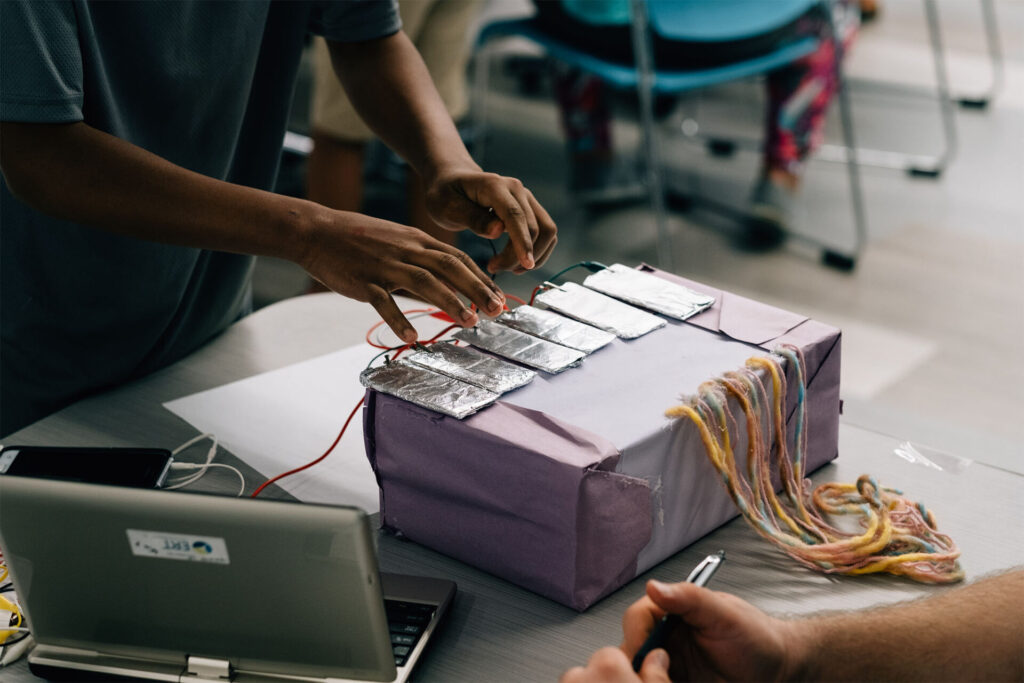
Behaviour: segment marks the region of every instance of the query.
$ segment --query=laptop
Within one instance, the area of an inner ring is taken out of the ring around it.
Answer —
[[[336,683],[343,680],[406,681],[453,599],[456,584],[446,580],[379,574],[372,532],[366,513],[357,508],[235,498],[0,475],[0,543],[37,646],[29,655],[30,670],[44,678],[76,680],[99,674],[162,681],[235,681]]]

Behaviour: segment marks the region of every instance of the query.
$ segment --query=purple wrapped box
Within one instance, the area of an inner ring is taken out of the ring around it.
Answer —
[[[787,342],[802,349],[807,364],[808,472],[837,457],[840,353],[840,330],[795,314],[643,266],[644,270],[717,298],[714,306],[684,322],[669,320],[667,326],[633,341],[616,340],[587,358],[581,367],[556,375],[540,374],[531,385],[503,396],[496,404],[461,422],[375,391],[368,392],[364,416],[366,450],[380,485],[382,525],[406,537],[578,610],[583,609],[738,514],[707,458],[697,430],[687,421],[669,422],[663,412],[697,389],[702,382],[742,366],[746,359]],[[795,390],[787,398],[787,423],[792,437]],[[745,435],[733,434],[737,454],[745,450]]]

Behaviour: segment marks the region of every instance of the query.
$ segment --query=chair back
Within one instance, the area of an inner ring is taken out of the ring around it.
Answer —
[[[659,36],[668,40],[703,42],[720,42],[747,39],[779,29],[807,12],[815,5],[821,4],[819,0],[648,0],[648,12],[651,29]]]

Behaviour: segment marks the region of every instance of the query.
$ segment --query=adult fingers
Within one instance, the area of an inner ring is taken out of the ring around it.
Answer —
[[[668,683],[670,680],[668,671],[669,663],[669,658],[668,653],[663,649],[659,648],[650,652],[644,660],[639,675],[640,679],[645,683]]]
[[[541,252],[538,238],[540,231],[535,214],[531,205],[531,194],[518,180],[510,179],[512,186],[508,190],[522,209],[527,222],[527,233],[526,237],[535,267],[537,263],[537,257]],[[524,266],[521,256],[521,248],[510,231],[510,240],[505,249],[488,263],[488,269],[493,272],[498,272],[504,270],[511,270],[519,275],[530,268]],[[547,246],[546,240],[542,247]]]
[[[653,603],[666,612],[679,615],[690,626],[699,630],[710,627],[721,621],[724,615],[723,609],[725,606],[713,591],[684,582],[678,583],[664,583],[654,580],[649,580],[646,587],[647,595]]]
[[[557,242],[557,227],[548,213],[540,204],[529,190],[523,188],[521,200],[529,207],[533,222],[531,229],[535,267],[542,265],[551,255]],[[510,243],[505,249],[488,263],[488,270],[495,272],[503,270],[511,270],[518,275],[527,271],[518,260],[518,254],[515,250],[515,245]]]
[[[581,666],[576,666],[564,672],[559,679],[559,683],[582,683],[587,681],[587,674],[585,669]]]
[[[414,343],[417,338],[417,333],[400,309],[388,291],[377,285],[370,285],[368,289],[367,301],[376,311],[397,336],[405,343]]]
[[[645,596],[628,607],[622,617],[623,640],[621,648],[627,656],[632,657],[641,647],[655,625],[665,614],[664,610],[660,609],[649,597]]]
[[[528,202],[524,208],[512,190],[519,191],[522,187],[521,182],[516,179],[490,175],[478,182],[471,198],[480,205],[491,207],[504,225],[505,231],[509,235],[510,245],[520,265],[526,269],[532,269],[535,265],[533,250],[533,241],[530,227],[528,209],[532,215]]]
[[[552,237],[552,238],[547,247],[546,250],[537,257],[537,263],[538,267],[542,265],[546,262],[553,252],[557,244],[557,237]]]
[[[500,236],[503,231],[503,223],[489,206],[482,206],[471,199],[456,189],[449,189],[441,215],[435,217],[445,228],[455,230],[469,229],[476,234],[489,239],[495,239]]]
[[[551,254],[557,241],[557,226],[549,214],[537,200],[531,192],[527,191],[531,208],[536,218],[539,232],[534,245],[534,252],[537,267],[543,265]]]
[[[478,316],[468,308],[456,294],[429,269],[415,265],[409,265],[402,269],[395,279],[397,286],[415,293],[447,314],[457,323],[466,327],[474,325],[478,322]]]
[[[606,647],[595,652],[588,662],[584,675],[576,680],[583,681],[607,683],[634,682],[640,680],[632,669],[631,663],[618,648]]]
[[[479,268],[466,254],[455,248],[447,245],[439,246],[435,249],[426,250],[410,258],[410,263],[422,267],[439,276],[442,282],[459,293],[463,294],[481,310],[492,316],[499,315],[503,309],[504,297],[499,288]]]

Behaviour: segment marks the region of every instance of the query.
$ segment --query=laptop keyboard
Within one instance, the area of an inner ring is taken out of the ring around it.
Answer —
[[[396,666],[404,666],[409,656],[427,627],[436,609],[436,605],[388,600],[383,600],[387,617]]]

